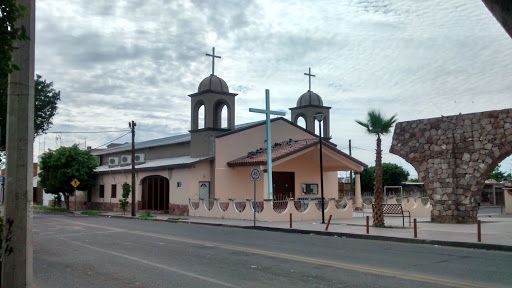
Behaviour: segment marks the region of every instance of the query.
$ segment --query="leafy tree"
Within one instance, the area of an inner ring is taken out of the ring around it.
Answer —
[[[25,27],[19,27],[15,25],[17,20],[24,16],[27,8],[21,5],[17,5],[15,0],[2,0],[0,3],[0,75],[7,76],[11,71],[19,69],[15,64],[11,63],[11,54],[17,47],[15,46],[16,40],[29,40]]]
[[[403,182],[407,181],[409,174],[407,170],[400,166],[396,164],[390,163],[382,163],[382,186],[399,186]],[[363,191],[374,191],[375,171],[375,166],[372,166],[365,169],[361,172],[361,186]]]
[[[39,174],[41,186],[46,190],[46,193],[54,194],[63,193],[65,205],[69,211],[69,196],[74,192],[75,188],[70,183],[75,177],[80,183],[76,189],[86,191],[94,186],[94,170],[98,165],[98,160],[87,151],[82,150],[76,145],[69,147],[61,147],[55,150],[50,150],[42,155],[40,163],[41,172]]]
[[[501,166],[502,165],[498,164],[492,173],[487,176],[487,179],[492,179],[497,181],[498,182],[502,182],[506,180],[508,175],[506,174],[504,173],[506,172],[501,171]]]
[[[35,84],[35,89],[34,126],[34,136],[38,136],[45,133],[52,125],[52,119],[55,115],[57,110],[57,105],[60,100],[60,91],[55,90],[53,86],[53,82],[48,82],[44,79],[42,79],[41,75],[36,75]]]
[[[35,84],[35,92],[34,96],[35,100],[34,113],[34,137],[45,133],[52,125],[52,119],[55,115],[57,110],[57,105],[60,100],[60,91],[57,91],[53,86],[53,82],[48,82],[40,75],[36,75]],[[4,93],[0,88],[0,125],[2,125],[0,150],[5,150],[6,131],[7,103],[7,88]]]
[[[384,219],[382,203],[383,199],[382,172],[382,158],[381,135],[385,135],[391,132],[391,129],[397,120],[395,115],[389,118],[385,118],[379,111],[373,110],[368,112],[366,121],[362,121],[356,120],[357,123],[366,128],[368,133],[372,134],[377,136],[376,145],[375,177],[374,186],[375,212],[373,210],[373,220],[374,226],[380,227],[384,227]]]
[[[119,200],[120,206],[123,211],[123,214],[125,214],[127,207],[129,203],[128,199],[131,191],[131,186],[126,181],[122,186],[122,199]]]

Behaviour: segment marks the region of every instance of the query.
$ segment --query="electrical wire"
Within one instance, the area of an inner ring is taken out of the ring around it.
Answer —
[[[93,150],[98,148],[109,144],[127,135],[131,133],[131,131],[128,131],[128,132],[122,135],[121,136],[109,141],[110,142],[107,142],[94,148],[93,149]]]
[[[122,132],[130,132],[130,130],[106,130],[104,131],[56,131],[46,132],[46,134],[64,134],[62,133],[71,134],[86,134],[99,133],[103,133]]]

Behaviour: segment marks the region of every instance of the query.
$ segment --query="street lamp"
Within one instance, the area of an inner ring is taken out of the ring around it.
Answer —
[[[321,125],[324,118],[324,114],[322,113],[318,113],[314,115],[315,119],[318,121],[319,129],[319,135],[320,155],[320,169],[321,199],[321,206],[322,220],[322,224],[326,223],[325,222],[324,207],[324,196],[323,165],[323,151],[322,147],[323,147],[322,133],[322,129]]]

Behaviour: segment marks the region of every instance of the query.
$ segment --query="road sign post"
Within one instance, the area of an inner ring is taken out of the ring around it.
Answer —
[[[77,196],[76,191],[77,191],[76,189],[80,183],[78,179],[74,178],[70,183],[74,188],[74,207],[75,205],[74,209],[76,212],[77,208]]]
[[[253,181],[253,226],[256,226],[256,210],[256,181],[259,180],[259,179],[261,175],[261,171],[257,168],[253,168],[251,171],[251,177]]]

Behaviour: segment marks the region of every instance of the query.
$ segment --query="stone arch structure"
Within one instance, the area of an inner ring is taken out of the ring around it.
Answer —
[[[477,219],[478,207],[478,195],[484,184],[486,176],[503,160],[512,154],[512,109],[500,110],[450,116],[402,122],[396,123],[390,152],[401,157],[414,166],[433,204],[433,208],[431,216],[433,222],[444,223],[475,223]]]

